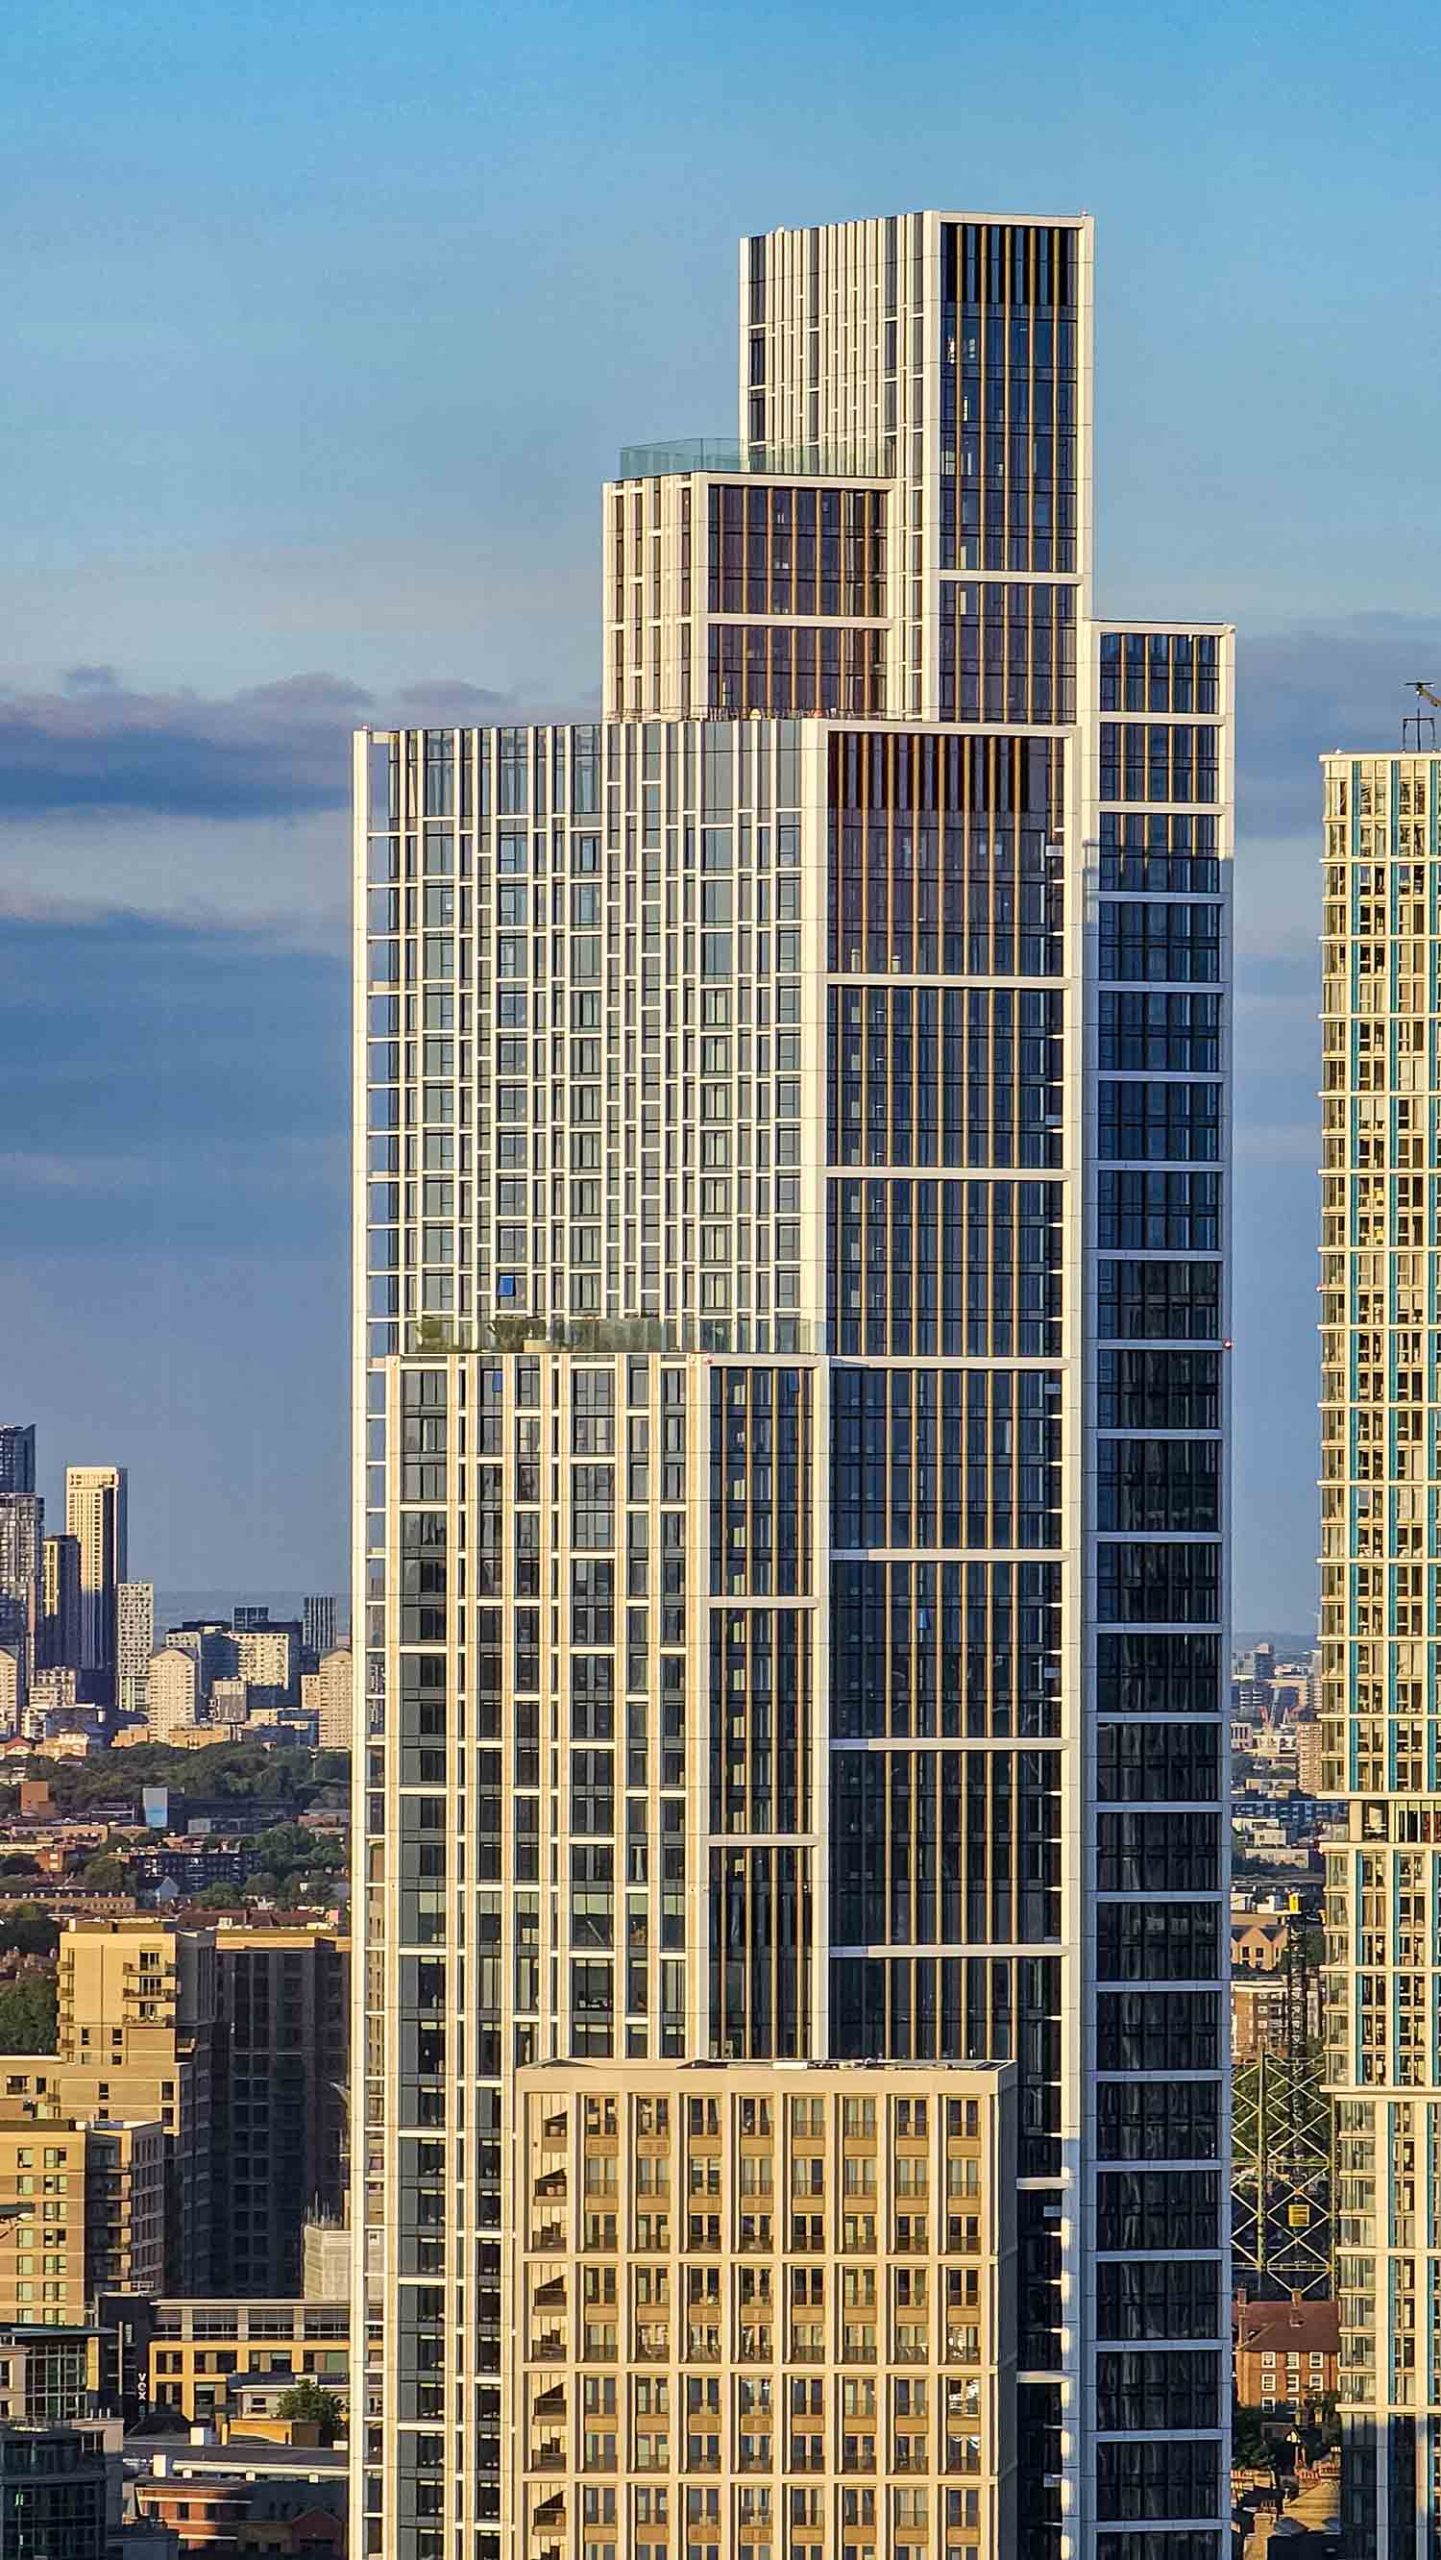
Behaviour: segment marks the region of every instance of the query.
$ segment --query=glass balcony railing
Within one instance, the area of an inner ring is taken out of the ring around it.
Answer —
[[[622,480],[704,472],[723,474],[753,474],[821,480],[891,478],[894,474],[894,456],[860,441],[832,446],[817,444],[785,447],[711,438],[682,438],[663,442],[622,446],[618,471]]]
[[[740,472],[748,468],[740,442],[726,439],[685,438],[664,442],[623,446],[620,451],[619,476],[626,478],[665,476],[701,471]]]

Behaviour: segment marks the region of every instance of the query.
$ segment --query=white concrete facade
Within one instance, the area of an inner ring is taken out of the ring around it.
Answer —
[[[520,2414],[510,2356],[526,2264],[510,2171],[532,2073],[654,2074],[647,2093],[812,2064],[882,2087],[890,2071],[1014,2068],[1016,2188],[1015,2301],[1015,2501],[973,2532],[939,2469],[906,2543],[927,2560],[1221,2560],[1227,2523],[1225,1484],[1232,635],[1220,627],[1099,622],[1090,610],[1090,225],[930,214],[757,239],[742,249],[741,443],[630,452],[608,498],[606,723],[364,734],[356,743],[356,1934],[357,2528],[386,2560],[540,2560],[513,2461]],[[584,2506],[554,2550],[680,2560],[684,2515]],[[875,2555],[897,2525],[851,2521],[830,2457],[823,2542]],[[839,644],[884,622],[878,661]]]
[[[1441,761],[1434,753],[1333,753],[1324,758],[1321,1702],[1326,1790],[1348,1798],[1348,1836],[1327,1848],[1327,2066],[1335,2107],[1340,2375],[1347,2545],[1378,2560],[1418,2560],[1430,2550],[1441,2505],[1441,2349],[1435,2319],[1441,2275],[1441,1720],[1438,1716],[1438,1303],[1441,1263],[1435,1128],[1441,1076],[1438,1011]]]

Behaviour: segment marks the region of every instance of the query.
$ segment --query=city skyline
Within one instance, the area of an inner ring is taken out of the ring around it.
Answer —
[[[1361,24],[1344,0],[1220,0],[1206,19],[1127,0],[937,15],[923,0],[797,0],[784,12],[394,0],[20,0],[0,18],[8,631],[0,669],[0,2421],[0,2532],[111,2560],[164,2515],[187,2553],[223,2529],[380,2560],[1226,2560],[1311,2523],[1344,2560],[1441,2556],[1441,376],[1426,327],[1441,31]]]
[[[614,45],[578,24],[562,46],[517,10],[488,12],[486,44],[457,5],[427,9],[459,95],[545,96],[475,154],[432,130],[422,65],[379,11],[340,15],[315,0],[293,13],[286,56],[244,40],[252,8],[191,20],[153,0],[115,30],[104,11],[10,12],[0,39],[11,101],[18,403],[9,425],[18,482],[61,537],[6,529],[16,614],[0,728],[6,1066],[18,1127],[0,1152],[24,1238],[0,1248],[0,1390],[65,1445],[124,1445],[136,1480],[137,1529],[164,1585],[250,1584],[332,1586],[343,1572],[343,1351],[328,1313],[344,1277],[344,738],[356,717],[489,716],[465,685],[523,717],[588,705],[587,495],[625,434],[711,432],[727,418],[723,240],[752,220],[932,198],[1088,205],[1105,246],[1100,345],[1133,396],[1101,405],[1099,604],[1164,612],[1235,599],[1248,678],[1238,806],[1252,857],[1239,896],[1238,1599],[1243,1620],[1309,1625],[1315,1598],[1315,751],[1352,735],[1394,743],[1407,679],[1441,669],[1430,502],[1437,391],[1423,368],[1382,415],[1362,391],[1370,342],[1403,329],[1429,165],[1420,140],[1437,77],[1434,40],[1385,27],[1367,37],[1382,153],[1349,151],[1355,25],[1342,10],[1233,10],[1181,29],[1137,8],[925,29],[926,97],[909,99],[904,134],[876,128],[865,18],[844,8],[813,55],[804,9],[768,32],[762,95],[743,79],[745,14],[659,35],[654,9],[632,11]],[[269,186],[306,64],[325,85],[328,116]],[[382,515],[409,527],[404,610],[373,528]],[[683,335],[659,358],[647,307],[679,309]],[[1176,549],[1175,485],[1195,489],[1189,551]],[[150,361],[117,369],[105,352],[123,327]],[[504,342],[525,350],[525,399],[497,359]],[[598,176],[596,95],[615,151]],[[54,193],[77,132],[84,160]]]

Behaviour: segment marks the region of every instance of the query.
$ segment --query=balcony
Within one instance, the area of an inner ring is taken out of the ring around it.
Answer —
[[[618,476],[624,480],[707,472],[729,475],[752,474],[823,480],[887,477],[876,449],[860,444],[829,447],[812,443],[790,448],[741,443],[733,439],[697,437],[621,447]]]
[[[741,1317],[633,1318],[558,1318],[551,1322],[521,1314],[474,1322],[430,1315],[402,1326],[402,1348],[409,1354],[494,1353],[563,1349],[590,1355],[614,1351],[680,1353],[691,1351],[730,1354],[761,1347],[754,1341],[754,1319]],[[825,1351],[826,1326],[787,1314],[758,1321],[769,1324],[768,1350],[802,1357]]]

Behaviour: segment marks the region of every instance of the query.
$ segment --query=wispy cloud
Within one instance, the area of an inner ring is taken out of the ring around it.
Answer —
[[[1413,706],[1411,687],[1418,676],[1441,685],[1441,617],[1402,615],[1378,611],[1244,638],[1241,645],[1238,786],[1245,829],[1252,839],[1292,838],[1303,832],[1318,847],[1320,800],[1318,757],[1333,749],[1379,750],[1400,745],[1400,720]]]
[[[299,674],[219,700],[188,693],[143,693],[121,686],[111,668],[79,667],[70,670],[61,691],[0,696],[0,818],[78,812],[147,814],[221,821],[302,815],[343,805],[349,784],[344,738],[360,722],[388,714],[365,689],[325,673]],[[504,696],[447,678],[432,686],[405,689],[390,707],[403,716],[483,719],[503,708]]]
[[[343,1203],[346,1167],[341,1132],[306,1138],[286,1129],[257,1133],[244,1127],[224,1130],[201,1128],[181,1138],[171,1129],[165,1133],[163,1165],[155,1155],[20,1148],[0,1152],[0,1189],[15,1202],[27,1191],[97,1200],[135,1198],[155,1207],[159,1188],[204,1181],[212,1189],[227,1188],[233,1197],[291,1199],[302,1189],[312,1198]]]
[[[467,721],[524,716],[512,696],[449,676],[382,694],[330,672],[297,673],[225,696],[134,689],[111,665],[78,663],[47,688],[0,688],[0,912],[33,918],[132,915],[257,932],[294,944],[337,946],[349,897],[349,858],[344,819],[351,729],[367,721]],[[1410,682],[1428,669],[1441,677],[1441,618],[1373,613],[1241,638],[1239,711],[1237,917],[1239,949],[1252,960],[1306,959],[1314,949],[1319,906],[1319,754],[1332,745],[1384,745],[1398,738]],[[594,716],[594,705],[553,712],[552,716]]]
[[[137,691],[120,682],[113,667],[74,665],[51,690],[0,689],[0,914],[35,920],[91,920],[114,916],[252,932],[295,947],[338,947],[348,910],[350,859],[345,813],[350,783],[350,735],[359,724],[482,722],[519,714],[508,696],[449,676],[380,695],[330,673],[299,674],[223,697]],[[594,716],[558,708],[545,717]]]
[[[1411,706],[1410,685],[1429,669],[1441,676],[1441,618],[1377,612],[1249,636],[1242,633],[1238,649],[1238,711],[1236,908],[1238,946],[1244,956],[1311,958],[1316,949],[1320,916],[1320,756],[1332,748],[1382,749],[1400,744],[1401,718]]]
[[[28,1189],[88,1196],[123,1193],[153,1179],[154,1166],[138,1156],[47,1153],[39,1150],[15,1150],[0,1153],[0,1184],[12,1197]]]

